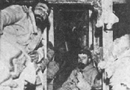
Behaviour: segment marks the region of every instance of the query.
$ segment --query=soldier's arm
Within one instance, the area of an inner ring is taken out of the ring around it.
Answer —
[[[75,85],[77,82],[76,73],[77,75],[77,70],[73,70],[66,82],[61,86],[65,87],[70,86],[72,85]]]
[[[95,85],[94,84],[94,82],[98,73],[96,69],[97,68],[93,68],[92,72],[91,73],[91,79],[90,83],[91,81],[91,86]]]
[[[26,14],[23,9],[22,6],[18,5],[13,5],[11,6],[10,6],[2,10],[1,11],[1,29],[3,29],[3,27],[7,25],[12,24],[19,21],[20,20],[25,16],[26,16]]]

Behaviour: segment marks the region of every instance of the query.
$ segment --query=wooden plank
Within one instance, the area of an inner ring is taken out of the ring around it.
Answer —
[[[83,13],[85,14],[84,17],[84,22],[82,24],[83,29],[82,34],[82,46],[85,47],[89,48],[89,11],[87,10]]]
[[[97,2],[99,0],[45,0],[49,2],[49,3],[58,4],[93,4],[93,2]],[[126,0],[113,0],[114,4],[119,4],[126,3]],[[108,1],[109,1],[110,0],[108,0]]]
[[[53,45],[54,47],[54,19],[53,10],[51,10],[51,12],[49,16],[50,25],[49,36],[49,40]]]
[[[58,4],[76,4],[74,3],[79,4],[90,4],[94,2],[95,1],[97,0],[45,0],[49,2],[49,3]]]
[[[2,33],[2,23],[1,20],[2,22],[1,15],[1,9],[0,12],[0,37]]]
[[[126,3],[126,0],[113,0],[114,4],[121,4]]]
[[[111,44],[113,43],[113,31],[107,31],[106,33],[103,29],[103,59],[104,57],[107,52],[110,45]],[[107,84],[103,82],[103,90],[109,90],[109,85],[105,85]],[[104,72],[103,75],[103,79],[106,79],[106,72]]]
[[[93,39],[92,41],[92,38],[93,35],[92,30],[92,24],[89,20],[89,47],[91,47]],[[91,9],[90,11],[89,9],[89,19],[91,17],[92,13]]]
[[[89,4],[93,5],[93,2],[97,2],[99,0],[44,0],[52,4]],[[20,3],[25,4],[23,3],[27,4],[30,4],[35,2],[37,0],[15,0],[17,1],[13,0],[0,0],[0,6],[1,8],[3,4],[7,4],[11,3],[9,4],[14,3]],[[114,4],[119,4],[126,3],[127,0],[113,0]]]
[[[113,40],[113,31],[111,30],[108,31],[107,29],[106,31],[104,27],[102,31],[103,35],[103,58],[104,58],[106,54],[109,49],[110,44],[112,44]],[[108,17],[108,13],[114,12],[113,11],[113,0],[108,0],[110,1],[106,0],[102,0],[102,13],[104,13],[104,18],[107,18]],[[106,80],[106,76],[107,78],[106,73],[105,71],[103,74],[103,90],[109,90],[109,88],[110,90],[109,85],[108,86],[104,80]]]
[[[46,27],[43,34],[43,38],[42,42],[44,46],[43,49],[44,47],[45,59],[47,59],[47,29]],[[43,84],[44,90],[47,90],[47,68],[46,68],[43,73]],[[41,90],[42,90],[42,89],[41,88]]]
[[[50,37],[48,37],[50,42],[53,44],[54,47],[54,11],[52,9],[49,16],[50,25],[49,36]],[[49,83],[47,83],[47,90],[53,90],[53,81],[55,80],[53,80]]]

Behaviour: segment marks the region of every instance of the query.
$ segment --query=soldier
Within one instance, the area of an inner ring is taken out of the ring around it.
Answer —
[[[96,69],[93,65],[92,63],[91,54],[89,50],[85,49],[84,50],[80,50],[82,51],[78,54],[78,67],[74,70],[72,72],[66,82],[64,82],[64,83],[60,89],[58,90],[80,90],[78,89],[83,90],[90,90],[94,85],[94,81],[98,73]]]
[[[12,77],[13,77],[10,72],[16,72],[12,70],[13,67],[14,69],[16,64],[15,60],[16,61],[21,65],[17,65],[18,68],[25,66],[24,68],[28,67],[29,68],[24,71],[28,71],[30,68],[32,72],[29,74],[27,75],[28,77],[32,75],[30,74],[35,74],[35,70],[33,71],[35,68],[33,64],[31,63],[32,61],[31,56],[30,58],[29,53],[33,52],[37,47],[43,38],[42,39],[42,34],[45,26],[44,23],[47,19],[49,14],[49,9],[46,3],[38,2],[34,8],[32,10],[32,7],[27,8],[26,6],[16,5],[12,5],[7,7],[2,10],[1,11],[1,25],[0,32],[1,30],[0,47],[0,61],[1,63],[0,68],[1,66],[0,75],[4,76],[0,79],[0,85],[1,85],[6,81]],[[40,57],[38,60],[40,61],[44,56],[43,50],[40,50],[36,49],[40,52],[38,53]],[[35,78],[29,80],[33,83],[35,82]],[[6,72],[2,72],[5,70],[6,70]],[[18,85],[23,85],[23,83]],[[22,72],[23,70],[24,69],[20,70]],[[7,85],[5,86],[9,86],[11,85]],[[14,64],[14,65],[12,64],[13,62]],[[20,89],[15,89],[18,90]],[[19,83],[21,83],[20,81]],[[12,85],[11,87],[13,87]],[[26,62],[23,62],[24,61]]]

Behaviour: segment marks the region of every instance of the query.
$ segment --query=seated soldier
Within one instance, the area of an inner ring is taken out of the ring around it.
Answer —
[[[64,83],[60,89],[58,90],[91,90],[94,85],[95,79],[98,73],[97,70],[93,65],[91,57],[91,54],[89,50],[83,49],[85,50],[81,50],[81,51],[78,55],[78,67],[74,70],[72,72],[66,82],[64,82]]]

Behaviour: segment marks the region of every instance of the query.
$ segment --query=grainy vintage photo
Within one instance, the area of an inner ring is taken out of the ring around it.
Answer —
[[[0,90],[130,90],[130,0],[0,0]]]

